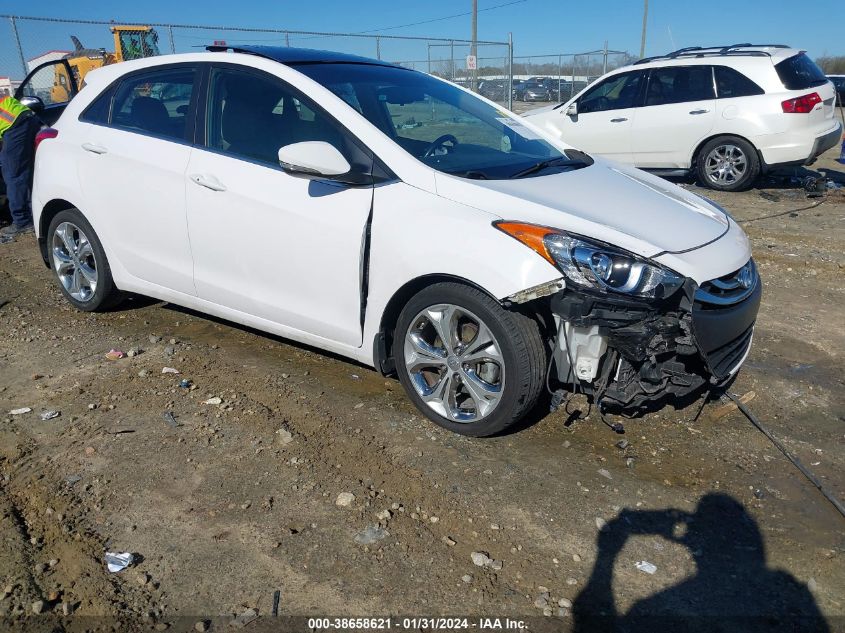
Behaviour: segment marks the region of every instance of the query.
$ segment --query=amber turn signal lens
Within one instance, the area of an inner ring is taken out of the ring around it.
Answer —
[[[503,221],[493,223],[495,227],[524,244],[536,252],[553,265],[557,264],[546,248],[544,238],[549,235],[558,232],[547,227],[529,224]]]

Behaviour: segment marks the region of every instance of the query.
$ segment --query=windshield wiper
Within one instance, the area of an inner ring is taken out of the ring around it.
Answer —
[[[549,167],[556,166],[575,166],[577,165],[584,166],[588,165],[584,161],[568,159],[564,157],[558,157],[537,162],[533,165],[514,174],[509,178],[515,179],[527,176],[541,171]]]

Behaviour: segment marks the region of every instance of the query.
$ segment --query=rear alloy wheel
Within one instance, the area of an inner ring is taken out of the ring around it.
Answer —
[[[721,137],[712,140],[703,146],[699,152],[696,168],[699,179],[703,185],[716,190],[727,191],[740,191],[749,188],[756,179],[760,171],[760,163],[756,152],[752,146],[742,139],[731,137]]]
[[[500,432],[516,422],[533,407],[541,390],[546,361],[542,340],[536,322],[526,316],[505,310],[496,301],[477,289],[454,283],[442,283],[430,286],[413,297],[402,312],[397,325],[394,352],[399,378],[412,400],[425,415],[443,427],[464,435],[485,436]]]
[[[114,305],[121,297],[114,285],[109,266],[101,244],[94,230],[78,210],[72,209],[58,213],[50,224],[47,235],[48,255],[61,290],[67,300],[80,310],[87,311],[97,311],[104,310]]]

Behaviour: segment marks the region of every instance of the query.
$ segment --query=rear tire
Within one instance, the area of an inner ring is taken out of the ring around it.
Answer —
[[[506,310],[487,294],[473,287],[453,282],[432,284],[412,297],[400,313],[395,331],[393,354],[399,378],[409,397],[423,414],[440,426],[462,435],[481,437],[501,433],[519,421],[534,407],[543,388],[547,358],[538,322],[522,314]],[[445,345],[441,333],[450,341]]]
[[[696,173],[698,180],[702,185],[715,190],[732,192],[745,190],[751,187],[758,177],[761,169],[760,161],[756,149],[749,143],[741,138],[729,136],[720,136],[709,141],[702,146],[696,158]]]
[[[107,258],[97,234],[79,210],[70,209],[59,212],[51,221],[46,236],[47,252],[50,265],[54,272],[61,291],[67,300],[79,310],[90,312],[105,311],[117,304],[123,297],[114,284]]]

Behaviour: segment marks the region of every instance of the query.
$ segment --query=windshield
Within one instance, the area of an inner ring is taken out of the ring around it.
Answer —
[[[585,157],[579,153],[567,156],[524,125],[519,119],[454,86],[422,73],[399,68],[360,64],[299,64],[295,68],[331,90],[413,156],[431,167],[444,172],[470,178],[487,179],[500,179],[538,175],[585,166]]]

